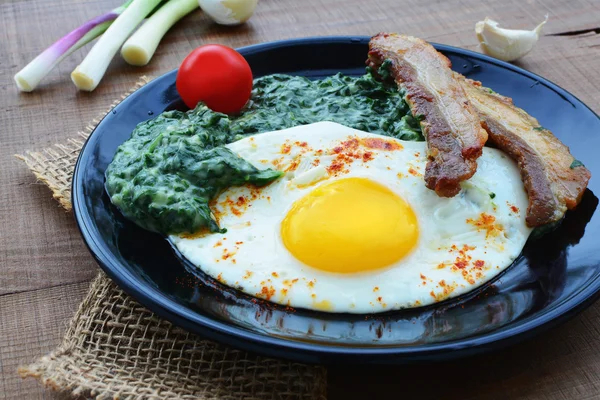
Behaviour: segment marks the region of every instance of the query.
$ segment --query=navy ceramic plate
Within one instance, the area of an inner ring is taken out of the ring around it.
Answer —
[[[117,284],[149,309],[178,325],[211,339],[255,352],[309,362],[399,363],[453,358],[499,348],[524,339],[573,316],[596,299],[600,289],[600,213],[594,214],[598,201],[593,192],[598,192],[600,184],[600,119],[574,96],[543,78],[513,66],[473,52],[437,44],[438,49],[450,58],[454,69],[509,97],[557,135],[592,172],[593,177],[579,207],[568,214],[559,229],[537,241],[530,241],[512,267],[491,284],[464,298],[425,308],[374,315],[331,314],[302,310],[288,311],[268,303],[256,302],[211,280],[182,261],[163,237],[143,230],[125,219],[111,204],[104,190],[104,172],[119,145],[127,139],[137,124],[168,109],[183,108],[175,87],[175,71],[156,79],[127,98],[97,126],[82,150],[73,178],[73,208],[84,240],[100,265]],[[305,39],[262,44],[239,49],[250,64],[255,76],[276,73],[321,77],[339,72],[355,75],[364,73],[368,38],[332,37]]]

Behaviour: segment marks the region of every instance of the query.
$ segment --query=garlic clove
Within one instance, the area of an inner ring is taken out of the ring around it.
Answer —
[[[504,61],[514,61],[522,57],[531,51],[538,40],[542,30],[543,25],[548,21],[548,15],[539,25],[531,31],[500,28],[497,22],[486,17],[484,21],[477,22],[475,28],[475,32],[480,44],[482,51],[486,54]]]
[[[207,14],[216,22],[223,25],[236,25],[241,24],[248,20],[253,14],[259,0],[198,0],[201,9]]]

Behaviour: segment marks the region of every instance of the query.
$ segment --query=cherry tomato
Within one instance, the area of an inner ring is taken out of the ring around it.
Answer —
[[[176,87],[185,104],[192,109],[201,101],[214,111],[229,114],[238,113],[246,103],[250,97],[253,81],[250,66],[242,55],[233,49],[226,46],[215,44],[201,46],[192,51],[183,61],[178,71],[176,79]]]

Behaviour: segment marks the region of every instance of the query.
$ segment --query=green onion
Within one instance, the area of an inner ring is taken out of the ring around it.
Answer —
[[[133,31],[142,21],[162,0],[133,0],[121,15],[119,15],[94,46],[82,62],[71,74],[72,80],[79,90],[93,91],[100,82],[105,73],[110,62],[119,49]]]
[[[148,64],[154,54],[159,43],[168,30],[179,20],[199,7],[198,0],[171,0],[152,15],[125,43],[121,49],[121,54],[127,63],[137,66],[142,66]]]
[[[18,88],[22,91],[32,92],[44,77],[49,73],[65,58],[106,31],[116,18],[130,5],[133,0],[128,0],[122,5],[107,13],[90,20],[61,38],[45,50],[16,74],[14,78]]]

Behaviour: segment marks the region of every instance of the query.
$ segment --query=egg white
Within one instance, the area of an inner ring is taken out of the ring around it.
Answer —
[[[425,187],[423,177],[426,161],[426,144],[422,142],[405,142],[356,130],[331,122],[322,122],[256,135],[228,145],[230,149],[258,168],[274,167],[281,170],[289,170],[281,179],[261,189],[247,186],[229,188],[218,197],[212,207],[220,226],[228,229],[225,234],[173,235],[169,238],[182,255],[207,274],[223,283],[251,295],[284,305],[331,312],[368,313],[423,306],[464,294],[490,280],[509,266],[519,255],[531,231],[525,224],[525,213],[528,201],[516,164],[500,151],[486,147],[479,159],[477,172],[471,179],[463,183],[461,192],[453,198],[441,198]],[[413,251],[403,259],[381,270],[349,274],[328,273],[300,263],[285,247],[280,236],[280,224],[293,204],[321,184],[350,177],[368,178],[387,187],[410,204],[418,219],[419,239]],[[393,150],[360,147],[363,154],[369,152],[368,158],[357,158],[336,173],[330,168],[337,156],[332,150],[351,138],[381,138],[402,148]]]

